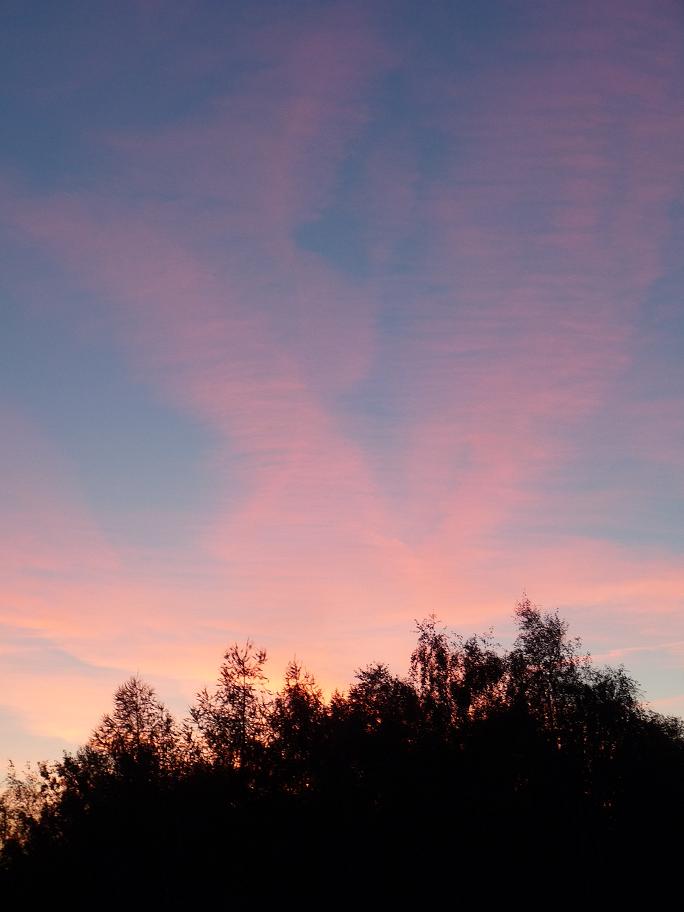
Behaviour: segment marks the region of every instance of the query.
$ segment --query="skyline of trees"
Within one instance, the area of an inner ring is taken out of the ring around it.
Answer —
[[[596,667],[557,613],[542,612],[525,597],[516,608],[518,635],[510,650],[497,645],[491,633],[466,637],[448,632],[433,615],[417,623],[417,640],[406,676],[394,675],[383,662],[360,668],[348,689],[325,698],[314,677],[293,659],[288,665],[282,687],[275,695],[266,689],[266,653],[249,641],[226,649],[215,686],[201,690],[186,718],[176,721],[151,686],[135,675],[115,690],[113,705],[83,746],[55,763],[42,763],[22,776],[12,768],[0,804],[0,881],[9,890],[36,892],[45,883],[58,892],[79,876],[98,886],[112,867],[149,884],[167,883],[169,894],[198,891],[198,872],[207,895],[214,895],[225,877],[237,877],[244,883],[274,882],[295,884],[300,877],[330,876],[332,860],[354,851],[354,877],[370,877],[377,883],[422,864],[458,857],[479,864],[482,842],[503,838],[511,859],[533,844],[539,854],[554,849],[589,866],[598,852],[617,857],[646,832],[653,848],[684,813],[684,721],[650,711],[641,703],[638,685],[623,667]],[[425,835],[445,831],[449,834],[434,844]]]

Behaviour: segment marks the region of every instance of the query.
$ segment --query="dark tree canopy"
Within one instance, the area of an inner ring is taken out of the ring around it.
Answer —
[[[133,882],[136,899],[159,905],[226,895],[247,897],[326,885],[344,893],[365,881],[386,891],[421,890],[423,896],[436,896],[454,871],[529,871],[533,859],[538,872],[614,871],[637,852],[641,865],[649,852],[662,861],[680,852],[684,799],[684,722],[649,711],[641,702],[638,686],[623,668],[596,668],[558,615],[541,611],[526,598],[517,607],[518,636],[510,651],[497,646],[491,634],[456,637],[431,617],[417,623],[417,640],[407,677],[397,676],[382,662],[360,669],[348,690],[327,700],[311,675],[295,659],[288,665],[280,692],[266,690],[265,653],[249,642],[226,650],[214,689],[200,692],[186,719],[176,722],[147,683],[135,676],[116,690],[113,706],[83,747],[54,764],[43,763],[22,777],[12,768],[0,804],[0,884],[7,895],[34,900],[72,895],[75,884],[85,894],[130,902]]]
[[[109,758],[116,769],[128,768],[134,770],[144,767],[159,772],[173,770],[178,736],[174,718],[157,698],[154,689],[135,675],[117,689],[114,696],[114,706],[111,714],[106,714],[92,735],[89,743],[91,747]]]

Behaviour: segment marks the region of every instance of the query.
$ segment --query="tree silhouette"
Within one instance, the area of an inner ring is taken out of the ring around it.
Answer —
[[[264,683],[266,679],[263,669],[267,658],[265,650],[256,649],[249,639],[243,646],[234,643],[224,655],[216,687],[211,693],[205,688],[197,695],[197,703],[190,711],[191,719],[199,733],[208,757],[215,763],[226,765],[235,769],[245,769],[253,762],[263,742],[267,710]]]
[[[641,860],[681,850],[681,838],[669,839],[684,815],[684,722],[652,712],[641,703],[638,685],[623,668],[596,668],[559,615],[541,611],[526,598],[517,606],[518,637],[507,652],[489,634],[464,637],[449,633],[433,615],[417,623],[417,641],[406,677],[397,676],[382,662],[359,669],[349,689],[326,700],[312,676],[294,659],[286,668],[283,686],[273,697],[265,688],[265,651],[234,643],[224,654],[215,689],[201,691],[185,722],[178,725],[150,687],[136,675],[116,690],[113,706],[83,747],[54,764],[42,764],[22,776],[12,769],[0,806],[0,883],[5,895],[25,903],[71,895],[77,882],[86,896],[157,907],[197,901],[224,903],[227,883],[233,896],[250,900],[268,891],[291,896],[305,883],[339,890],[366,882],[380,889],[419,887],[423,902],[443,894],[454,869],[489,885],[492,865],[538,886],[546,875],[561,878],[573,871],[600,873],[624,866],[638,844]]]
[[[106,754],[120,768],[124,766],[138,768],[144,765],[159,772],[173,769],[176,755],[178,735],[173,717],[157,698],[153,688],[137,676],[133,676],[115,691],[113,713],[105,715],[89,741],[91,747]]]
[[[268,722],[270,761],[274,773],[280,780],[286,790],[308,789],[312,783],[312,757],[317,745],[326,711],[322,693],[311,674],[305,671],[295,659],[287,665],[283,688],[275,697],[269,709]]]
[[[580,653],[581,643],[578,638],[568,638],[568,623],[559,618],[557,613],[543,613],[526,597],[518,604],[516,611],[519,627],[519,633],[513,650],[509,658],[509,693],[514,702],[524,701],[528,708],[545,728],[559,736],[558,728],[572,708],[583,672],[588,667],[589,657]]]

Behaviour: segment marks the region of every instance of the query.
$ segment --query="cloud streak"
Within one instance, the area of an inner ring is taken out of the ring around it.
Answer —
[[[46,258],[89,298],[88,332],[110,341],[131,377],[157,399],[202,423],[213,440],[205,462],[212,492],[187,554],[168,553],[150,568],[134,550],[114,549],[89,517],[76,486],[24,471],[26,443],[10,417],[2,419],[16,441],[13,523],[22,530],[2,559],[11,569],[7,617],[29,616],[85,659],[123,669],[136,659],[163,673],[154,636],[165,630],[184,694],[225,634],[264,635],[283,658],[292,644],[332,684],[369,655],[376,638],[390,637],[398,661],[406,652],[412,618],[434,610],[451,622],[482,625],[505,615],[524,585],[540,601],[561,604],[576,617],[609,618],[620,642],[645,615],[664,641],[675,637],[684,586],[680,541],[657,547],[645,527],[634,542],[622,541],[605,521],[608,513],[625,519],[651,497],[654,465],[678,469],[681,397],[633,378],[634,365],[658,357],[645,351],[641,331],[646,306],[668,268],[672,208],[682,189],[679,14],[670,4],[634,4],[575,5],[558,17],[542,5],[493,38],[474,39],[461,63],[355,5],[313,6],[307,15],[240,23],[235,41],[200,65],[186,46],[183,67],[190,80],[214,72],[212,90],[195,108],[147,127],[111,125],[86,134],[98,162],[88,184],[40,190],[16,179],[4,185],[6,222],[37,259]],[[33,587],[30,563],[71,576]],[[85,317],[82,306],[60,298],[53,302],[77,328]],[[78,635],[89,599],[99,602],[92,636]],[[614,472],[618,444],[635,455],[628,475]],[[230,79],[214,70],[222,57],[234,61]],[[183,658],[194,629],[202,644]],[[50,472],[58,460],[52,454],[40,458]]]

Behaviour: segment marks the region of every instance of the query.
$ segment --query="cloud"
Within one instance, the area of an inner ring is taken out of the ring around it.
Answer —
[[[170,554],[150,566],[146,555],[112,550],[49,444],[35,444],[19,418],[8,417],[13,506],[6,521],[18,532],[2,556],[11,573],[4,600],[8,620],[28,619],[70,655],[124,671],[137,661],[159,676],[173,662],[178,692],[186,695],[212,668],[223,637],[264,636],[279,662],[292,644],[327,681],[339,680],[384,635],[405,656],[413,618],[435,610],[451,623],[485,624],[505,617],[524,585],[547,605],[559,601],[579,618],[609,618],[617,639],[649,621],[663,634],[681,609],[682,577],[678,549],[621,541],[601,518],[633,513],[655,462],[678,468],[679,398],[636,397],[625,381],[643,354],[640,330],[645,302],[665,269],[671,206],[683,186],[677,88],[681,78],[673,7],[628,4],[622,9],[575,4],[553,17],[546,6],[498,41],[499,54],[460,61],[425,55],[418,39],[395,41],[357,6],[320,7],[303,17],[240,24],[240,41],[225,46],[237,69],[194,108],[150,126],[90,130],[86,142],[99,156],[100,179],[47,192],[4,187],[4,218],[36,256],[50,257],[89,297],[90,330],[114,341],[134,379],[208,428],[214,447],[206,465],[215,499],[204,511],[189,555]],[[322,225],[352,225],[359,263],[334,256],[335,233],[324,243],[301,243]],[[629,486],[611,467],[618,448],[638,455]],[[81,326],[84,306],[53,302]]]

